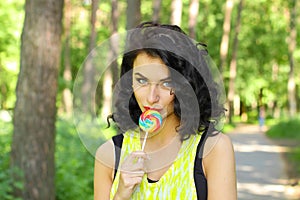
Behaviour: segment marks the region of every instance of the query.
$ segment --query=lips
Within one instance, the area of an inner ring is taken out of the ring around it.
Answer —
[[[154,110],[160,112],[164,109],[161,108],[158,108],[146,106],[144,106],[145,110],[150,110],[148,109]]]

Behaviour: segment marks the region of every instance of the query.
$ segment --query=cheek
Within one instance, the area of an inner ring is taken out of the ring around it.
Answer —
[[[163,98],[163,102],[162,102],[164,106],[168,108],[169,111],[174,109],[174,99],[175,99],[174,95],[166,95],[164,99]]]
[[[140,91],[142,90],[136,90],[135,92],[134,90],[134,95],[137,101],[138,101],[142,98],[143,94],[144,93]]]
[[[138,106],[141,106],[143,99],[144,94],[143,93],[142,91],[134,91],[134,95],[138,104],[140,105]]]
[[[161,100],[167,105],[168,104],[172,104],[175,98],[175,96],[173,95],[168,94],[170,93],[165,93],[162,97],[161,95]]]

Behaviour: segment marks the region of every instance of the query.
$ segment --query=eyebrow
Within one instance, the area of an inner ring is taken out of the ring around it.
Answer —
[[[133,74],[136,76],[141,76],[143,78],[149,79],[140,73],[138,72],[137,72]],[[171,77],[167,77],[162,79],[159,81],[164,81],[171,80]]]
[[[140,76],[144,78],[147,78],[145,76],[138,72],[137,72],[133,75],[137,76],[136,75]]]

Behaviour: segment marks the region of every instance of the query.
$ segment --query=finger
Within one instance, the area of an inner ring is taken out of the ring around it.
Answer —
[[[132,179],[132,183],[135,185],[137,185],[141,183],[143,178],[144,177],[136,177]]]
[[[123,183],[125,187],[129,188],[133,188],[133,189],[140,184],[141,184],[142,180],[142,178],[140,177],[136,177],[136,178],[126,181]]]
[[[120,179],[121,181],[124,185],[126,187],[135,186],[133,185],[138,184],[142,181],[144,174],[145,173],[141,173],[142,172],[138,173],[129,173],[121,174]]]
[[[139,162],[134,163],[136,164],[128,163],[123,163],[121,167],[121,172],[130,173],[138,173],[140,172],[145,173],[146,168],[143,162],[143,161]]]

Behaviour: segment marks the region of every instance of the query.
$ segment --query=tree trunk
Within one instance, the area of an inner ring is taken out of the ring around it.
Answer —
[[[111,30],[113,34],[116,33],[117,33],[118,29],[118,21],[119,17],[118,6],[118,1],[116,0],[111,0],[111,22],[112,20],[111,26]]]
[[[83,70],[83,81],[81,97],[82,99],[81,103],[82,109],[85,114],[93,116],[94,111],[95,107],[95,98],[96,90],[95,69],[92,62],[93,56],[89,55],[85,63]],[[89,45],[89,53],[91,54],[96,45],[96,16],[99,4],[99,0],[92,0],[92,4],[91,21],[90,20],[91,25],[91,29]]]
[[[162,0],[153,0],[153,11],[152,20],[155,22],[159,22],[160,17],[159,15],[162,2]]]
[[[172,10],[171,17],[170,22],[171,20],[171,24],[181,26],[182,10],[182,0],[172,0],[171,9]]]
[[[119,78],[118,65],[117,59],[116,58],[118,55],[118,51],[119,51],[118,47],[119,41],[116,40],[116,37],[115,39],[111,39],[111,46],[113,58],[115,58],[115,60],[113,60],[112,67],[112,76],[113,76],[112,80],[113,80],[112,84],[112,88],[114,87]],[[118,31],[119,11],[118,13],[118,0],[112,0],[112,17],[111,15],[112,21],[112,34],[116,34]]]
[[[297,0],[293,0],[292,5],[292,7],[290,13],[290,29],[289,33],[290,33],[288,40],[288,51],[290,68],[288,82],[288,93],[289,111],[290,117],[294,117],[295,116],[297,111],[296,92],[296,86],[294,78],[294,54],[296,46],[297,28],[297,23],[296,19],[297,19],[296,15],[297,7]]]
[[[234,106],[233,104],[234,100],[235,90],[235,82],[237,71],[237,60],[238,42],[238,36],[240,31],[241,19],[241,14],[243,7],[243,0],[240,0],[239,6],[238,9],[237,19],[235,27],[235,34],[233,43],[233,47],[232,58],[230,64],[230,70],[229,85],[228,92],[229,110],[229,123],[232,123],[233,110]]]
[[[199,8],[199,0],[190,0],[189,13],[189,35],[190,37],[195,39],[196,37],[196,27],[198,14]]]
[[[223,25],[223,32],[220,49],[220,63],[219,68],[221,72],[221,73],[225,70],[223,69],[226,62],[228,51],[229,41],[231,25],[231,15],[234,3],[233,0],[227,0],[226,3],[225,15]]]
[[[112,61],[111,65],[108,67],[104,74],[103,87],[102,92],[103,90],[103,102],[101,114],[102,118],[104,118],[111,114],[112,110],[111,111],[112,105],[112,90],[118,79],[118,67],[117,58],[116,60],[118,53],[118,42],[116,39],[116,37],[112,37],[110,40],[110,57]],[[116,0],[112,0],[112,12],[111,10],[112,16],[111,14],[112,27],[111,25],[112,34],[113,36],[116,32],[117,34],[118,24],[118,15],[119,17],[118,8],[118,1]]]
[[[65,0],[64,21],[64,37],[65,41],[64,48],[64,69],[63,76],[64,80],[66,83],[66,85],[62,93],[62,100],[63,110],[67,116],[70,116],[72,112],[73,104],[72,91],[71,93],[70,87],[72,79],[71,67],[70,48],[70,37],[71,31],[70,33],[71,25],[71,0]]]
[[[127,20],[126,29],[128,30],[136,27],[141,21],[141,0],[127,0],[127,8],[126,12]]]
[[[54,185],[55,169],[54,161],[56,101],[58,72],[60,60],[61,46],[62,18],[63,0],[50,0],[46,1],[34,0],[27,0],[25,6],[25,18],[21,41],[21,56],[20,71],[16,91],[17,99],[14,112],[14,131],[12,144],[11,161],[12,168],[18,168],[23,174],[23,176],[14,175],[15,182],[22,182],[25,187],[21,190],[15,187],[13,192],[15,197],[19,197],[25,200],[55,200],[55,189]]]

